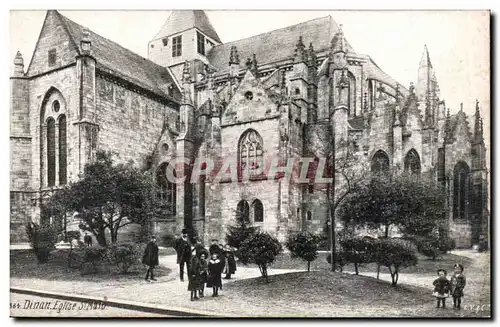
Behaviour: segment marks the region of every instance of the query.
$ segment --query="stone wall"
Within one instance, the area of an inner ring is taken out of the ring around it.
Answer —
[[[99,127],[98,149],[114,151],[119,154],[119,160],[125,162],[131,160],[140,165],[147,156],[151,155],[162,134],[165,121],[174,130],[178,114],[176,110],[145,96],[129,90],[111,81],[98,76],[96,80],[97,116]]]

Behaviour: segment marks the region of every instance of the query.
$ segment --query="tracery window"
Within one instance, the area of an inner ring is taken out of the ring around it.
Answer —
[[[242,138],[241,136],[238,149],[239,153],[239,165],[240,171],[249,171],[251,176],[253,170],[260,168],[263,163],[263,141],[261,136],[254,130],[250,129],[243,133]]]
[[[163,202],[164,207],[169,210],[170,215],[176,215],[176,184],[168,180],[166,171],[169,163],[164,163],[157,169],[157,184],[159,187],[159,191],[158,196]],[[175,176],[175,170],[174,172],[174,178]]]
[[[263,222],[264,220],[264,210],[262,202],[260,200],[256,199],[253,203],[254,218],[254,222]]]
[[[59,185],[65,185],[67,182],[67,137],[66,116],[62,114],[59,118]]]
[[[371,165],[371,169],[372,173],[377,174],[385,174],[389,172],[390,166],[389,158],[387,154],[383,151],[382,150],[378,150],[375,154],[372,159]]]
[[[421,169],[421,165],[419,156],[415,149],[411,149],[407,154],[404,161],[404,170],[409,173],[413,175],[420,175]]]
[[[468,215],[468,203],[470,180],[470,170],[468,165],[465,162],[461,161],[456,164],[454,169],[453,208],[453,218],[459,220],[466,220]]]
[[[236,216],[240,221],[248,222],[246,223],[250,222],[250,208],[248,202],[244,200],[240,200],[237,205],[237,209]]]

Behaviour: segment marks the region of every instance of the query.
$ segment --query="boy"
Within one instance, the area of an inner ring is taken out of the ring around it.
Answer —
[[[199,296],[200,298],[204,297],[204,293],[205,283],[207,282],[208,274],[208,265],[207,256],[205,252],[201,252],[199,261],[200,271],[200,283]]]
[[[438,269],[437,273],[439,277],[433,282],[434,287],[435,286],[433,295],[436,296],[437,300],[437,308],[440,308],[440,303],[442,303],[442,308],[445,308],[445,301],[449,294],[450,283],[446,277],[447,272],[443,269]]]
[[[451,286],[451,295],[453,298],[453,302],[454,308],[460,310],[461,303],[461,299],[464,295],[463,290],[466,284],[466,279],[463,273],[464,267],[460,264],[454,264],[454,273],[451,278],[450,282]]]

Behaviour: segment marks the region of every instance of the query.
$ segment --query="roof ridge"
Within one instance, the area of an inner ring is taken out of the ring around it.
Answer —
[[[320,17],[301,22],[296,24],[290,25],[275,29],[265,32],[247,37],[242,38],[228,42],[219,44],[220,45],[215,45],[212,49],[216,48],[223,45],[227,45],[236,42],[261,36],[270,33],[296,26],[312,22],[313,21],[319,20],[323,19],[328,18],[332,19],[333,18],[329,15],[321,17]]]
[[[152,61],[133,51],[106,37],[105,37],[89,28],[74,21],[60,13],[56,11],[63,19],[68,21],[74,24],[83,29],[87,29],[90,32],[114,44],[126,51],[138,57],[166,70],[167,69],[163,66],[159,65]],[[74,39],[72,34],[68,32],[68,34],[70,34],[71,39],[76,43]],[[63,23],[66,24],[66,22]]]
[[[68,35],[72,42],[76,50],[79,55],[81,54],[80,48],[78,45],[78,44],[72,34],[68,29],[67,20],[69,20],[68,18],[63,15],[58,11],[57,10],[53,10],[54,12],[58,17],[63,25],[63,27],[65,31]],[[78,25],[77,23],[73,22],[74,23]]]

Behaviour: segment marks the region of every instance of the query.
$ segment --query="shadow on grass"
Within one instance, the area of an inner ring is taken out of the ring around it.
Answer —
[[[134,283],[145,278],[146,267],[140,264],[133,265],[126,274],[120,272],[117,266],[112,264],[105,260],[98,265],[96,274],[87,264],[82,270],[78,267],[68,267],[68,250],[55,250],[48,263],[42,264],[38,263],[32,250],[10,250],[10,276],[20,278],[31,278],[52,281],[84,281],[100,283],[107,282]],[[155,277],[161,277],[169,275],[171,270],[165,267],[160,266],[155,269]]]
[[[402,284],[393,287],[389,282],[366,276],[358,276],[349,274],[326,271],[314,271],[310,272],[299,272],[275,275],[269,276],[269,284],[262,278],[257,278],[235,281],[224,285],[224,293],[225,297],[223,301],[247,310],[241,298],[246,303],[252,303],[253,311],[263,311],[266,315],[321,317],[458,317],[477,317],[486,316],[487,312],[481,313],[463,310],[453,310],[451,301],[448,301],[448,309],[435,309],[436,301],[431,295],[431,288]],[[254,315],[249,310],[248,315]]]

